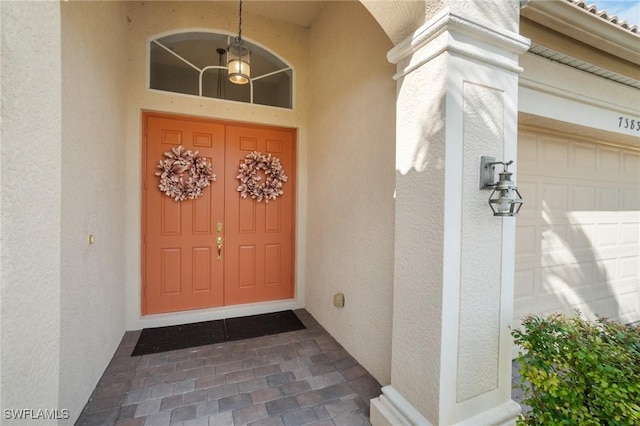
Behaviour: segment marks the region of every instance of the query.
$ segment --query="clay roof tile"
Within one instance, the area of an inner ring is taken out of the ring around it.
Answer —
[[[565,0],[580,8],[585,10],[587,12],[594,14],[603,19],[626,30],[634,33],[638,33],[638,26],[635,24],[631,25],[631,24],[624,20],[620,21],[616,15],[611,15],[605,10],[598,10],[597,5],[593,4],[588,4],[583,0]]]

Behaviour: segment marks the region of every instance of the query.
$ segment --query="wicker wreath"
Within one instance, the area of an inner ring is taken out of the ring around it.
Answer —
[[[195,199],[202,195],[205,188],[209,186],[211,181],[216,181],[216,176],[212,172],[212,168],[211,163],[204,158],[198,156],[198,151],[194,152],[187,150],[181,145],[163,153],[166,158],[160,161],[157,167],[161,170],[155,173],[160,179],[159,187],[161,191],[176,201],[182,201],[186,199]],[[183,174],[188,172],[188,178],[185,184]]]
[[[243,199],[249,196],[259,202],[264,200],[267,204],[271,200],[275,200],[284,193],[282,189],[283,183],[287,181],[288,177],[284,172],[281,164],[279,158],[270,156],[271,154],[265,155],[257,151],[252,151],[240,164],[239,173],[236,177],[240,180],[240,185],[237,189]],[[266,181],[261,182],[262,178],[258,172],[262,170]]]

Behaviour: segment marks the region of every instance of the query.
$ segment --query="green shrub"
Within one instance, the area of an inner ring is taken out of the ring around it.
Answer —
[[[544,317],[532,316],[525,317],[522,328],[511,331],[516,343],[522,348],[517,359],[520,365],[521,385],[524,392],[523,403],[531,407],[530,411],[520,416],[517,425],[640,425],[640,327],[631,327],[600,318],[593,322],[576,317],[569,317],[559,314]]]

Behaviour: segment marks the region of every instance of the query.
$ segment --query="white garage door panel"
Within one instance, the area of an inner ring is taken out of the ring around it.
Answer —
[[[558,311],[570,313],[578,309],[590,316],[598,314],[628,322],[640,320],[640,151],[520,130],[517,183],[525,201],[517,221],[515,288],[515,316],[520,318],[527,314]]]

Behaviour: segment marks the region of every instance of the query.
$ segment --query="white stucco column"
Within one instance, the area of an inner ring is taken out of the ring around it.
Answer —
[[[391,384],[383,388],[383,394],[371,402],[371,420],[373,424],[468,424],[479,425],[512,424],[519,412],[519,406],[511,400],[510,323],[513,307],[513,274],[515,219],[494,217],[487,203],[490,192],[478,190],[479,161],[482,155],[494,156],[498,161],[516,159],[518,56],[528,48],[529,41],[517,34],[518,2],[502,2],[474,12],[472,2],[456,2],[469,7],[445,8],[388,53],[389,60],[397,64],[398,98],[397,103],[395,256]]]

